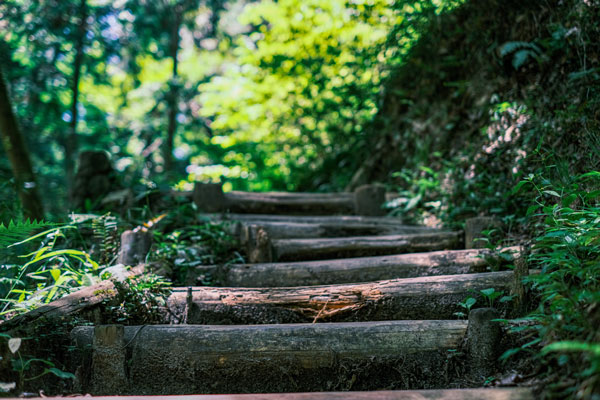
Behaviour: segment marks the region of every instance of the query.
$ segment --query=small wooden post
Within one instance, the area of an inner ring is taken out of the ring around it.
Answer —
[[[92,361],[91,392],[95,395],[117,395],[125,393],[128,387],[128,381],[125,368],[126,364],[124,336],[124,325],[101,325],[94,328]]]
[[[468,349],[470,364],[473,375],[484,378],[490,376],[494,373],[495,367],[499,354],[499,346],[502,333],[500,323],[492,320],[499,318],[499,312],[492,308],[479,308],[470,311],[469,316],[467,333]]]
[[[250,264],[251,263],[269,263],[274,261],[271,241],[266,230],[257,225],[247,225],[242,228],[244,231],[243,237],[247,239],[247,251]]]
[[[137,229],[132,231],[130,230],[124,232],[121,236],[121,246],[118,259],[118,263],[120,264],[132,266],[137,265],[144,262],[152,244],[152,233],[146,229]]]
[[[370,216],[380,216],[385,215],[385,210],[382,208],[386,200],[386,193],[385,186],[381,184],[373,184],[369,185],[364,185],[357,188],[354,192],[354,198],[355,212],[357,215]]]
[[[483,231],[490,229],[497,229],[502,231],[502,225],[500,221],[493,217],[475,217],[466,220],[465,229],[465,249],[485,248],[486,244],[484,240],[479,240],[483,238]]]
[[[519,255],[515,260],[515,267],[513,273],[513,281],[511,291],[511,293],[514,297],[515,309],[521,314],[525,313],[527,308],[527,304],[526,291],[522,281],[524,277],[529,275],[529,268],[526,259],[528,254],[522,248]]]
[[[204,212],[210,213],[226,211],[227,207],[227,202],[222,189],[222,183],[206,183],[196,182],[194,187],[193,198],[194,202],[199,209]]]

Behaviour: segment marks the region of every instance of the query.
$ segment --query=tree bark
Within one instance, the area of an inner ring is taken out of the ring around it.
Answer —
[[[78,138],[77,134],[79,86],[84,53],[84,41],[86,33],[86,29],[87,9],[86,0],[81,0],[79,10],[79,19],[77,40],[75,44],[75,56],[73,66],[71,110],[71,119],[69,123],[70,130],[66,138],[64,147],[65,153],[65,169],[67,186],[70,190],[75,173],[75,166],[76,154],[78,150]]]
[[[167,135],[163,155],[165,172],[171,172],[173,168],[173,161],[174,139],[177,126],[176,118],[177,114],[178,94],[178,58],[177,60],[180,39],[179,30],[181,23],[182,14],[181,5],[177,4],[174,9],[174,21],[171,28],[171,35],[169,49],[169,56],[172,60],[172,75],[170,85],[170,92],[168,98],[168,120]]]
[[[42,202],[38,192],[35,178],[26,144],[18,125],[11,104],[6,83],[5,83],[1,69],[0,72],[0,137],[11,166],[15,180],[17,193],[21,202],[23,209],[24,217],[33,220],[40,220],[44,218]]]

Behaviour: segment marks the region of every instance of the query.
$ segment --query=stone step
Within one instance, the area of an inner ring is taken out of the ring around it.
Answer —
[[[495,252],[485,249],[455,250],[344,259],[280,263],[234,264],[218,266],[199,266],[189,270],[186,284],[194,286],[209,275],[215,285],[237,287],[263,287],[319,285],[374,281],[388,279],[409,278],[423,276],[444,275],[486,272],[490,264],[497,266],[513,261],[519,255],[520,247],[508,247]]]
[[[475,388],[473,389],[450,389],[390,391],[390,390],[367,392],[328,392],[296,393],[244,394],[204,395],[187,395],[162,397],[171,400],[443,400],[533,400],[534,396],[531,390],[527,388]],[[157,400],[152,396],[96,396],[95,400]],[[89,399],[89,396],[69,396],[69,399]],[[50,400],[64,400],[64,397],[45,397]]]
[[[520,285],[512,271],[423,277],[354,284],[276,288],[229,288],[209,287],[175,288],[169,299],[170,310],[176,321],[185,321],[190,324],[250,324],[360,321],[457,319],[456,313],[462,312],[464,316],[469,312],[458,304],[470,296],[475,298],[479,307],[489,303],[480,291],[490,289],[507,296],[519,291],[514,289]],[[497,308],[511,312],[512,301],[496,302]]]
[[[117,325],[83,326],[75,328],[71,334],[78,350],[75,354],[79,366],[77,374],[81,392],[102,395],[132,394],[141,395],[165,395],[203,393],[251,393],[343,390],[418,389],[446,386],[453,381],[455,368],[448,369],[449,357],[459,351],[469,324],[464,320],[437,321],[399,321],[351,323],[295,324],[237,326],[173,325],[121,326]],[[459,368],[463,373],[468,363],[478,364],[470,356],[460,360]]]
[[[194,201],[200,210],[207,212],[231,212],[261,214],[317,214],[321,215],[336,214],[381,215],[386,214],[382,207],[386,200],[385,189],[382,185],[367,185],[357,188],[354,192],[338,193],[301,193],[279,192],[246,192],[240,191],[222,192],[222,184],[212,184],[196,183],[193,196]]]

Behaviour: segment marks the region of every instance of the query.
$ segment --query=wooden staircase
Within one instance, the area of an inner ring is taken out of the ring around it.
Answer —
[[[231,222],[228,228],[247,248],[251,263],[221,266],[200,266],[189,271],[187,287],[174,288],[168,302],[170,325],[121,326],[117,325],[78,326],[70,333],[75,346],[74,361],[80,392],[101,395],[163,396],[172,395],[187,399],[283,400],[352,399],[533,399],[530,390],[515,388],[477,388],[497,369],[496,361],[505,340],[506,330],[494,319],[502,315],[513,315],[514,300],[490,305],[482,292],[489,289],[519,298],[521,276],[508,269],[492,272],[489,267],[491,259],[496,264],[519,256],[519,248],[506,248],[504,257],[485,249],[464,249],[463,233],[404,225],[397,218],[381,216],[386,195],[383,188],[374,184],[360,188],[354,193],[316,194],[222,192],[220,184],[197,185],[193,198],[208,219]],[[458,304],[470,295],[479,300],[467,319],[456,316],[466,310]],[[199,278],[207,273],[214,277],[215,287],[198,286]]]

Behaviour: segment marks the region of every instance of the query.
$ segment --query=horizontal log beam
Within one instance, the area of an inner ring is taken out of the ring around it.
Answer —
[[[187,288],[175,289],[169,299],[170,307],[175,315],[184,313],[188,324],[256,324],[277,323],[367,321],[371,320],[456,319],[456,312],[468,312],[458,304],[470,296],[475,297],[479,306],[487,305],[486,299],[480,294],[481,290],[492,288],[509,296],[513,286],[513,271],[487,273],[422,277],[355,284],[277,288],[237,288],[193,287],[189,298]],[[510,301],[498,305],[510,310]]]
[[[241,394],[172,396],[167,400],[438,400],[442,399],[447,400],[533,400],[534,396],[531,390],[527,388],[479,388],[475,389],[449,389],[400,391],[346,392],[323,392],[301,393]],[[156,400],[155,396],[129,396],[107,397],[97,396],[94,400]],[[70,396],[69,399],[89,399],[89,396]],[[46,397],[50,400],[64,400],[64,397]]]
[[[241,222],[238,228],[240,242],[243,244],[247,243],[247,235],[245,235],[245,228],[249,226],[255,226],[264,229],[272,239],[313,238],[327,238],[376,235],[409,234],[418,233],[438,232],[439,230],[425,227],[415,226],[384,224],[354,223],[337,223],[333,222],[329,223],[316,223],[282,222],[261,221],[263,222]]]
[[[326,215],[322,216],[318,215],[306,215],[302,216],[296,215],[281,215],[259,214],[249,214],[229,213],[225,214],[211,213],[199,214],[199,218],[204,218],[216,221],[231,221],[250,222],[255,224],[259,224],[263,222],[305,223],[328,224],[362,224],[385,225],[391,225],[395,226],[402,225],[402,220],[395,217],[377,217],[346,215]]]
[[[462,237],[462,232],[430,232],[402,235],[364,236],[341,238],[303,239],[276,239],[271,241],[273,261],[296,261],[355,257],[431,251],[447,249],[455,249],[461,245]]]
[[[372,281],[423,276],[461,274],[485,272],[491,263],[498,265],[511,261],[519,255],[519,247],[511,247],[502,250],[503,257],[486,249],[456,250],[357,258],[317,261],[278,263],[238,264],[222,266],[199,266],[188,271],[187,285],[197,285],[199,277],[210,275],[214,283],[221,286],[242,287],[267,287],[335,284]]]
[[[394,321],[387,322],[235,326],[125,326],[123,339],[110,338],[115,345],[114,352],[126,352],[127,357],[122,368],[127,377],[128,387],[123,388],[122,394],[130,393],[159,395],[201,393],[235,393],[319,391],[330,390],[335,387],[358,390],[370,390],[385,388],[419,388],[445,385],[447,375],[430,371],[442,371],[447,364],[447,350],[459,348],[467,329],[467,321]],[[84,326],[72,330],[72,335],[84,363],[93,355],[94,327]],[[88,391],[84,376],[80,376],[84,391]],[[107,352],[106,345],[110,342],[104,339],[102,352]],[[101,390],[97,389],[92,394],[100,394]]]
[[[357,188],[355,192],[327,193],[250,192],[234,191],[223,193],[221,184],[212,184],[196,183],[193,198],[199,209],[209,212],[222,211],[257,214],[316,214],[320,215],[337,214],[380,215],[384,213],[382,207],[385,201],[385,188],[380,185],[367,185]]]

